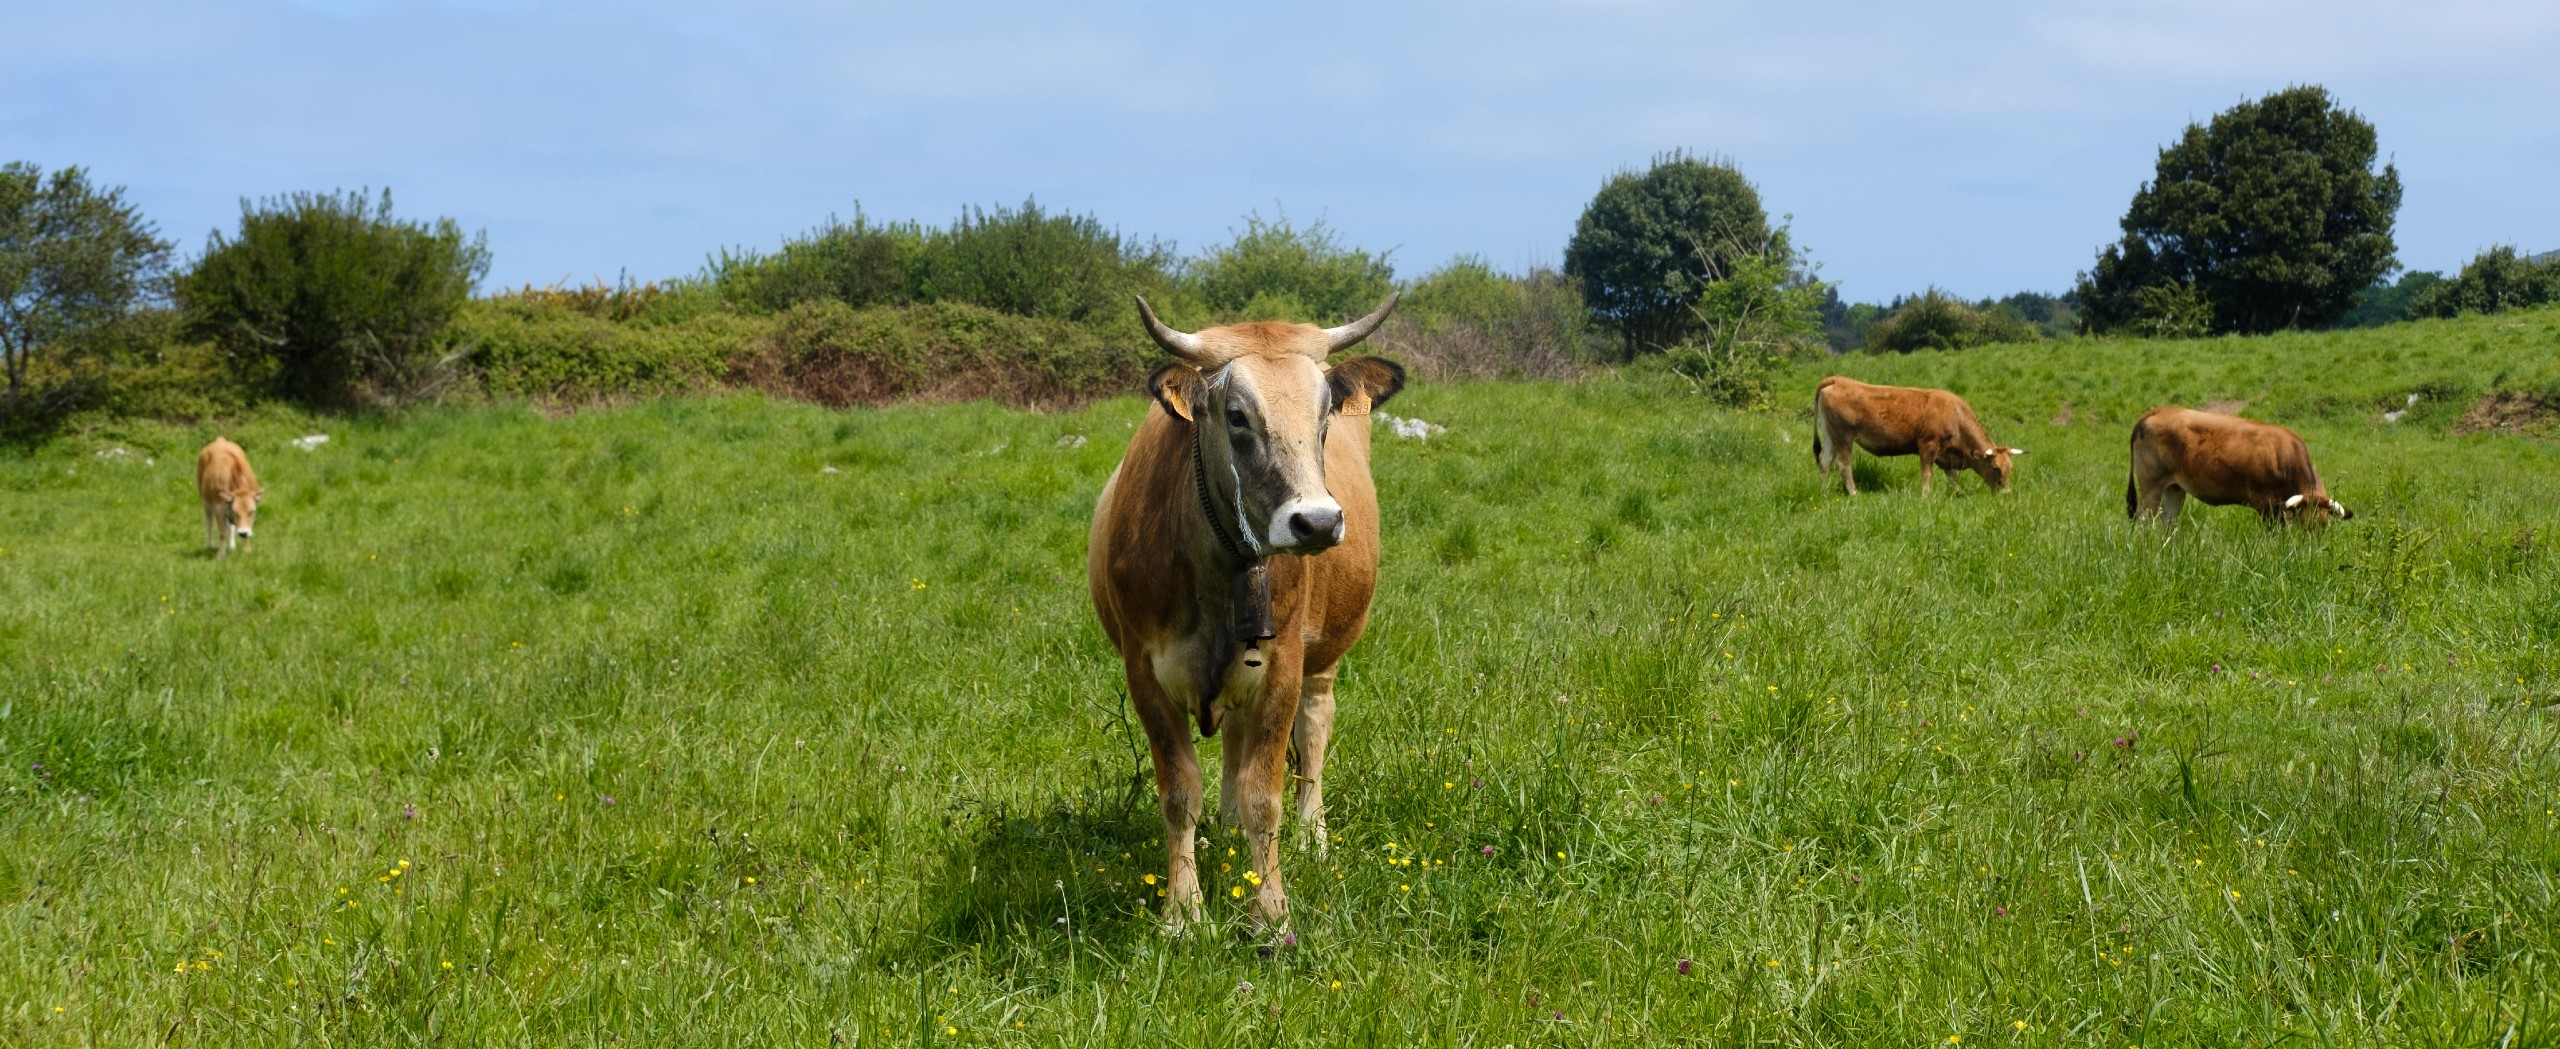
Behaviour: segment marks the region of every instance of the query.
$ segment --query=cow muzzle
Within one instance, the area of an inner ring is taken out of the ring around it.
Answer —
[[[1284,505],[1276,512],[1268,530],[1267,546],[1276,551],[1301,554],[1317,553],[1339,544],[1345,536],[1345,518],[1338,503],[1330,499],[1318,500],[1294,500]]]

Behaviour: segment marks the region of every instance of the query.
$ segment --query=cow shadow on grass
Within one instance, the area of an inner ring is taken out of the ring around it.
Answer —
[[[1035,946],[1045,940],[1117,947],[1154,932],[1164,872],[1163,826],[1149,769],[1110,768],[1095,761],[1078,777],[1056,777],[1055,787],[1019,801],[961,798],[946,816],[946,846],[938,861],[940,870],[926,880],[919,917],[926,951],[985,945]]]

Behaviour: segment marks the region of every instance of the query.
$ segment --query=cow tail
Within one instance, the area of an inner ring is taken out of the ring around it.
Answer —
[[[1827,467],[1823,446],[1824,437],[1827,430],[1824,419],[1821,388],[1817,387],[1814,397],[1814,406],[1813,454],[1818,467]]]
[[[2138,420],[2130,438],[2128,448],[2128,476],[2125,494],[2126,513],[2129,519],[2137,517],[2138,496],[2133,451],[2140,443],[2146,434],[2146,421]]]

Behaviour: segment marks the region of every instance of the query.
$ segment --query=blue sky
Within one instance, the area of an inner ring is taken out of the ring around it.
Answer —
[[[2292,83],[2320,83],[2372,120],[2406,181],[2399,256],[2411,268],[2451,268],[2491,243],[2560,250],[2560,5],[2532,2],[2101,2],[1682,4],[1640,2],[1339,4],[653,2],[13,0],[0,41],[0,159],[85,167],[128,192],[189,253],[237,218],[239,198],[306,189],[388,185],[402,214],[451,216],[489,235],[495,285],[687,274],[722,245],[767,247],[834,214],[945,221],[964,205],[1038,200],[1191,249],[1222,240],[1248,210],[1323,220],[1412,276],[1468,252],[1510,269],[1557,262],[1577,212],[1608,174],[1675,147],[1732,157],[1849,298],[1878,300],[1933,284],[1972,296],[2064,288],[2106,240],[2160,148],[2188,122]]]

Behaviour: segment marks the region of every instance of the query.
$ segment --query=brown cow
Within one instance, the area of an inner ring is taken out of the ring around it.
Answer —
[[[1946,390],[1875,385],[1836,375],[1821,380],[1815,393],[1815,457],[1826,478],[1835,466],[1849,495],[1857,495],[1851,462],[1857,447],[1877,456],[1917,455],[1921,462],[1924,496],[1930,492],[1933,466],[1954,473],[1966,469],[1977,471],[1991,490],[2009,492],[2013,456],[2026,454],[2024,449],[2003,447],[1993,443],[1965,400]]]
[[[1249,848],[1240,877],[1255,890],[1252,925],[1267,928],[1287,919],[1277,842],[1289,754],[1294,741],[1301,841],[1325,849],[1322,773],[1334,715],[1334,667],[1365,629],[1379,559],[1379,510],[1369,470],[1370,412],[1402,388],[1402,368],[1377,358],[1355,357],[1326,366],[1328,356],[1361,341],[1380,325],[1397,302],[1392,295],[1375,312],[1339,328],[1262,321],[1184,333],[1165,326],[1140,298],[1139,311],[1151,338],[1179,360],[1150,374],[1145,386],[1156,401],[1103,490],[1090,534],[1087,575],[1098,617],[1122,659],[1131,700],[1150,743],[1170,862],[1164,917],[1175,930],[1201,915],[1202,892],[1193,849],[1203,789],[1191,731],[1223,736],[1221,820],[1243,829]]]
[[[2128,517],[2175,523],[2189,494],[2207,505],[2243,504],[2254,508],[2269,527],[2293,521],[2317,529],[2332,519],[2351,520],[2352,512],[2329,496],[2300,437],[2287,427],[2173,406],[2152,409],[2137,421],[2132,432],[2126,502]]]
[[[253,536],[253,523],[262,489],[241,447],[219,435],[200,451],[197,466],[197,480],[204,511],[208,547],[213,549],[218,560]]]

